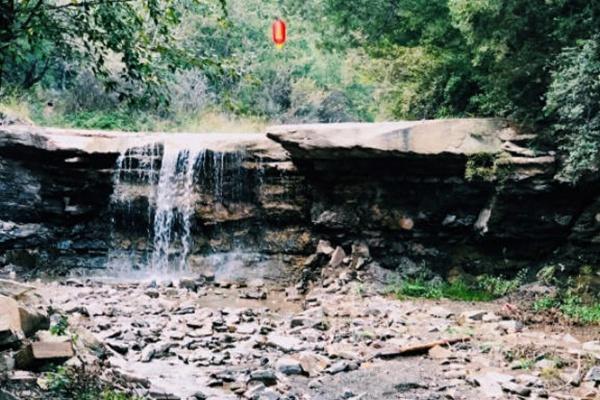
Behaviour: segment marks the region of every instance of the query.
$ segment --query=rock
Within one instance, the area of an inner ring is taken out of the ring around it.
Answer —
[[[501,141],[497,134],[506,126],[502,121],[490,119],[457,119],[440,121],[431,120],[391,122],[367,124],[361,123],[293,125],[272,126],[267,129],[267,136],[278,142],[292,154],[292,159],[309,160],[315,158],[343,159],[347,160],[353,157],[367,158],[400,153],[427,156],[446,153],[463,154],[489,153],[494,154],[501,151]]]
[[[239,296],[244,299],[261,300],[266,300],[267,298],[267,294],[265,291],[258,289],[254,290],[250,290],[242,292]]]
[[[284,352],[289,352],[299,350],[302,344],[300,340],[296,338],[291,336],[286,336],[272,333],[267,336],[267,343],[268,345],[279,349]]]
[[[0,279],[0,295],[9,297],[13,298],[17,298],[23,295],[28,292],[35,290],[35,286],[28,285],[12,280]]]
[[[272,389],[268,388],[263,389],[258,395],[257,400],[281,400],[281,395],[277,392]]]
[[[584,378],[584,381],[591,382],[596,382],[596,383],[600,382],[600,366],[594,366],[588,371]]]
[[[448,349],[441,346],[434,346],[434,347],[430,349],[428,353],[431,358],[434,359],[447,359],[451,357],[452,357],[453,353],[452,351]]]
[[[263,392],[267,389],[265,384],[261,383],[263,382],[255,381],[253,382],[251,381],[248,386],[246,390],[241,397],[248,399],[258,399],[262,392]]]
[[[595,354],[599,359],[600,357],[600,340],[595,340],[597,341],[592,341],[586,342],[582,344],[582,349],[587,352]]]
[[[149,362],[153,359],[162,358],[168,355],[171,348],[176,345],[173,343],[160,343],[147,346],[142,352],[140,359],[141,362]]]
[[[52,332],[48,330],[44,330],[42,331],[38,331],[35,335],[36,340],[42,342],[69,342],[72,340],[70,336],[64,335],[57,335],[50,333]]]
[[[194,314],[195,310],[195,306],[192,304],[181,304],[174,312],[174,314],[179,315]]]
[[[243,323],[236,326],[236,332],[243,335],[251,335],[257,332],[259,328],[258,324],[254,323]]]
[[[346,256],[346,255],[342,247],[338,246],[331,255],[331,260],[330,258],[329,264],[332,268],[336,268],[340,266]]]
[[[155,289],[148,289],[144,291],[144,294],[149,297],[153,299],[155,299],[159,297],[159,291]]]
[[[322,254],[328,256],[329,256],[334,252],[334,248],[331,245],[329,241],[323,240],[319,240],[316,251],[317,254]]]
[[[15,371],[11,371],[8,375],[8,379],[13,382],[18,382],[28,384],[35,383],[38,378],[38,375],[26,370],[13,370]]]
[[[204,394],[204,393],[200,391],[196,391],[191,397],[192,400],[207,400],[208,398],[208,396]]]
[[[5,325],[8,320],[8,324],[14,333],[22,332],[27,337],[33,335],[36,331],[49,328],[49,319],[47,315],[39,311],[19,305],[14,299],[6,296],[0,296],[0,316],[4,316],[5,321]]]
[[[502,318],[494,313],[490,312],[488,312],[482,317],[482,321],[488,323],[501,321]]]
[[[429,310],[429,315],[439,318],[448,318],[454,315],[455,314],[451,311],[443,307],[437,306],[435,306],[430,309]]]
[[[269,386],[273,385],[277,383],[277,378],[273,370],[263,369],[265,370],[260,370],[252,371],[250,374],[250,379],[252,380],[261,382],[268,386]]]
[[[8,315],[0,314],[0,350],[7,347],[12,347],[18,345],[20,342],[22,334],[20,336],[18,331],[14,330],[12,325],[9,320]]]
[[[35,342],[28,345],[17,353],[15,356],[15,364],[16,368],[28,370],[52,363],[59,364],[74,356],[74,354],[71,342]]]
[[[15,361],[14,357],[11,353],[7,352],[3,353],[0,353],[0,375],[12,370],[15,368]]]
[[[358,364],[344,360],[340,360],[329,366],[325,371],[326,372],[333,375],[342,372],[353,370],[358,368]]]
[[[293,316],[290,321],[290,327],[293,328],[301,327],[312,328],[319,330],[327,330],[329,327],[329,323],[325,315],[323,308],[319,307],[309,309],[300,314]]]
[[[121,341],[115,340],[106,340],[105,343],[106,345],[115,351],[120,354],[125,354],[129,351],[129,346],[125,343]]]
[[[540,360],[535,363],[535,367],[541,370],[549,369],[553,369],[557,367],[557,363],[555,361],[547,359],[543,358],[545,359]]]
[[[193,278],[185,277],[187,278],[181,278],[179,281],[179,288],[184,289],[186,289],[190,291],[195,292],[199,286],[199,284],[197,280]]]
[[[502,389],[507,392],[513,394],[515,394],[520,396],[527,397],[531,394],[531,389],[513,382],[505,382],[501,384]]]
[[[165,389],[156,386],[152,386],[148,391],[148,394],[151,399],[162,400],[181,400],[181,398]]]
[[[313,254],[307,257],[302,265],[306,268],[312,270],[317,269],[323,266],[324,262],[325,264],[326,257],[325,255],[321,253],[316,253],[318,254]]]
[[[498,329],[506,333],[517,333],[522,331],[524,327],[523,323],[519,321],[513,320],[509,320],[507,321],[502,321],[498,322]]]
[[[276,369],[280,372],[286,375],[299,375],[304,372],[300,362],[292,358],[288,357],[283,357],[278,360],[276,364]]]
[[[478,310],[474,311],[467,311],[460,314],[456,322],[460,325],[482,321],[483,317],[487,314],[487,312],[482,310]]]
[[[320,375],[331,363],[330,359],[324,356],[315,353],[306,351],[308,352],[301,352],[293,356],[299,361],[303,371],[307,373],[310,377],[314,377]]]
[[[480,389],[484,395],[488,398],[503,398],[504,395],[502,387],[503,384],[510,382],[513,380],[512,376],[495,372],[488,372],[473,376],[472,380]]]
[[[360,241],[361,242],[356,242],[352,243],[352,258],[360,257],[365,258],[371,258],[371,253],[369,249],[369,247],[366,242]]]
[[[423,276],[430,276],[430,271],[422,266],[416,263],[408,257],[401,257],[399,261],[398,265],[396,269],[402,276],[406,278],[417,278]]]

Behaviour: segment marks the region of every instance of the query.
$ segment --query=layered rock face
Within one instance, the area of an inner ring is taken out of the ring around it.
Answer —
[[[514,267],[507,259],[543,260],[557,256],[555,250],[578,246],[577,255],[596,256],[600,246],[600,188],[596,182],[573,186],[555,179],[556,163],[553,154],[539,154],[526,147],[532,136],[521,135],[501,120],[468,119],[370,124],[336,124],[269,127],[266,134],[196,134],[152,134],[58,130],[16,125],[0,127],[0,249],[4,264],[53,269],[78,267],[101,268],[114,252],[128,254],[133,263],[157,262],[157,257],[172,259],[182,255],[191,263],[201,255],[225,252],[259,253],[272,255],[303,256],[313,252],[319,239],[325,238],[350,250],[352,243],[365,242],[381,265],[394,268],[421,258],[446,271],[454,266],[474,269]]]
[[[526,147],[534,136],[520,134],[503,120],[463,119],[375,124],[342,124],[269,127],[267,136],[283,145],[305,178],[311,194],[311,225],[318,235],[349,247],[350,243],[364,240],[386,266],[395,267],[407,263],[404,257],[425,259],[445,270],[456,266],[478,270],[516,267],[506,259],[523,260],[524,265],[556,255],[554,251],[572,244],[579,246],[578,254],[595,255],[599,249],[600,218],[597,199],[600,193],[598,181],[574,186],[555,178],[557,165],[553,154],[538,153]]]

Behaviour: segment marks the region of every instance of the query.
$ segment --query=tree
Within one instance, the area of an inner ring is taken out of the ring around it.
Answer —
[[[180,23],[182,10],[199,5],[202,0],[74,0],[70,1],[48,0],[0,0],[0,94],[14,88],[28,89],[40,81],[48,71],[56,66],[58,61],[74,61],[91,68],[96,75],[104,77],[109,88],[116,89],[115,77],[108,75],[107,60],[114,55],[121,67],[117,78],[125,82],[142,82],[155,94],[161,82],[164,72],[191,65],[200,66],[216,65],[213,60],[190,57],[184,50],[173,46],[173,28]],[[124,97],[132,95],[133,89],[119,84],[120,95]],[[153,100],[160,102],[165,100],[163,93]]]
[[[375,70],[389,86],[388,99],[395,116],[402,118],[425,118],[469,115],[507,117],[524,127],[538,131],[565,154],[565,175],[574,178],[597,167],[600,142],[597,126],[598,85],[597,62],[592,43],[598,43],[600,32],[600,2],[584,0],[470,0],[323,0],[330,19],[349,44],[365,48],[372,57],[383,60],[386,67]]]
[[[596,37],[582,42],[577,46],[564,49],[560,56],[557,69],[553,72],[545,110],[549,118],[553,119],[552,132],[566,156],[564,166],[563,175],[569,179],[576,180],[591,172],[596,174],[600,169],[600,37]]]

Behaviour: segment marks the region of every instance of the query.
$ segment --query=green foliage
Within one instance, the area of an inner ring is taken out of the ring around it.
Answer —
[[[135,112],[128,112],[118,110],[110,112],[94,111],[82,112],[69,114],[64,117],[62,125],[69,127],[92,129],[120,130],[127,131],[136,131],[143,130],[143,125],[142,116]]]
[[[166,74],[180,67],[207,67],[214,64],[214,60],[191,55],[184,49],[177,47],[173,35],[173,28],[181,24],[182,9],[202,5],[199,0],[125,0],[121,1],[101,0],[88,1],[76,0],[70,2],[33,0],[22,1],[0,0],[0,90],[6,92],[14,88],[30,88],[41,81],[51,71],[54,78],[60,77],[63,85],[73,73],[72,66],[82,69],[90,68],[96,76],[104,78],[107,88],[117,91],[119,97],[135,98],[146,103],[160,104],[167,101],[166,93],[159,90]],[[137,81],[144,85],[144,96],[140,96]]]
[[[83,369],[78,369],[62,366],[58,366],[54,371],[46,373],[45,377],[48,392],[57,400],[139,400],[136,397],[109,387],[98,379],[95,375]]]
[[[547,96],[546,111],[549,117],[556,121],[552,128],[555,136],[566,156],[563,174],[568,178],[576,180],[586,173],[597,172],[600,168],[600,35],[590,40],[583,41],[580,45],[564,49],[558,59],[557,67],[552,75],[552,80]]]
[[[540,281],[548,285],[554,285],[557,289],[557,293],[552,296],[545,296],[537,299],[532,305],[532,309],[537,312],[551,309],[556,310],[575,322],[582,324],[600,324],[600,293],[597,288],[600,287],[600,277],[592,266],[586,265],[581,266],[578,276],[560,277],[557,266],[552,265],[543,268],[538,272],[537,277]]]
[[[600,95],[598,46],[600,3],[581,0],[568,1],[560,0],[543,1],[517,0],[402,0],[391,3],[385,0],[325,0],[323,9],[336,27],[338,34],[326,40],[364,48],[373,59],[380,60],[369,69],[387,89],[379,98],[394,117],[413,119],[470,116],[496,116],[512,118],[522,125],[550,135],[541,135],[565,154],[564,175],[575,180],[584,173],[598,170],[600,147],[598,100]]]
[[[69,325],[68,323],[68,319],[65,315],[61,315],[59,319],[55,324],[50,327],[50,333],[54,335],[61,336],[66,334],[66,331]]]
[[[458,279],[451,282],[437,281],[428,281],[423,278],[410,279],[404,280],[392,286],[391,291],[399,298],[409,297],[433,299],[438,299],[445,298],[453,300],[468,301],[488,301],[505,296],[517,290],[521,285],[525,283],[527,271],[522,269],[513,279],[509,279],[487,275],[483,275],[477,278],[475,282],[471,283]]]
[[[533,305],[534,312],[552,309],[556,309],[575,322],[583,324],[591,324],[595,325],[600,324],[600,302],[589,304],[585,304],[580,297],[572,294],[565,294],[564,296],[552,297],[544,297],[535,301]]]
[[[414,297],[417,298],[438,299],[445,298],[453,300],[468,301],[489,301],[494,298],[491,294],[484,291],[479,288],[469,285],[462,281],[458,280],[451,283],[445,282],[436,282],[432,283],[421,278],[405,280],[395,287],[392,290],[398,298]]]
[[[515,277],[511,279],[507,279],[501,276],[482,275],[478,279],[478,286],[484,291],[495,297],[503,297],[515,291],[526,282],[527,274],[528,273],[527,269],[520,270]]]
[[[564,177],[573,181],[598,172],[600,159],[600,2],[583,0],[397,0],[278,0],[160,0],[28,1],[0,0],[0,97],[17,88],[32,88],[27,93],[39,103],[53,103],[57,117],[37,120],[65,126],[131,130],[156,128],[159,123],[198,120],[198,115],[214,111],[262,121],[309,122],[369,121],[394,118],[413,119],[479,116],[507,117],[542,134],[542,144],[560,149]],[[475,157],[467,165],[466,178],[487,181],[500,178],[500,164]],[[269,42],[270,24],[277,15],[287,20],[289,41],[280,51]]]
[[[496,179],[496,172],[495,155],[488,153],[478,153],[469,156],[467,160],[465,172],[465,178],[470,181],[480,181],[490,182]]]

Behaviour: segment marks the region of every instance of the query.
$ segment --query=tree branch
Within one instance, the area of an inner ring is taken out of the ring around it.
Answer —
[[[99,0],[95,1],[84,1],[80,3],[70,3],[59,5],[45,7],[44,9],[48,11],[52,11],[69,8],[90,7],[105,4],[111,4],[126,3],[133,2],[133,0]]]

